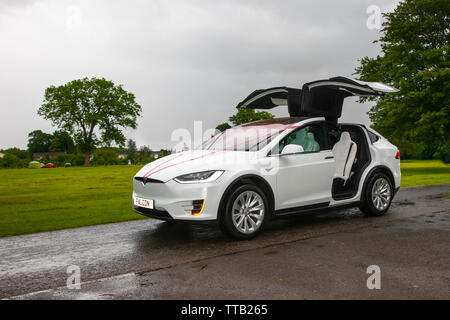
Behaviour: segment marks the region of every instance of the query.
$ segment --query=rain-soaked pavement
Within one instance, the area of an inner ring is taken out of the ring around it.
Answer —
[[[375,218],[365,217],[357,208],[276,220],[259,236],[251,241],[237,242],[225,237],[213,226],[195,226],[171,224],[148,219],[144,220],[66,230],[0,239],[0,298],[24,295],[16,298],[49,299],[76,299],[80,298],[99,299],[246,299],[383,298],[450,298],[450,200],[448,196],[450,188],[449,184],[401,189],[387,215]],[[382,290],[368,290],[366,286],[366,267],[374,264],[380,266],[382,275]],[[81,290],[69,290],[65,288],[68,275],[66,271],[69,264],[81,267]]]

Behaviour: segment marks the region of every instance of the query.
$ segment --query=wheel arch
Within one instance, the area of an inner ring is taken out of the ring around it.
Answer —
[[[219,203],[217,219],[220,220],[221,217],[226,205],[227,199],[232,192],[237,188],[242,185],[248,184],[252,184],[262,189],[266,196],[269,203],[269,210],[271,213],[274,211],[275,203],[275,197],[272,188],[268,182],[262,177],[255,174],[246,174],[241,176],[240,176],[233,180],[227,187],[222,195],[221,199]]]
[[[393,190],[395,189],[395,183],[394,176],[391,171],[387,166],[383,165],[377,165],[370,170],[365,179],[364,182],[361,192],[360,200],[362,201],[364,200],[364,196],[366,193],[366,189],[370,180],[374,174],[379,173],[383,173],[387,175],[391,183]]]

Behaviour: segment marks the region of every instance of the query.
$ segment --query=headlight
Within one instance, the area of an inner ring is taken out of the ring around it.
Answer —
[[[210,182],[214,181],[217,179],[222,175],[224,171],[210,170],[212,171],[207,171],[192,173],[187,174],[176,177],[174,180],[179,183],[191,183]]]

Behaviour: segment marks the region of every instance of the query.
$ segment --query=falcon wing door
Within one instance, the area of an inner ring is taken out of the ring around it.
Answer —
[[[335,77],[327,80],[320,80],[304,84],[302,89],[301,114],[312,116],[321,116],[335,120],[341,116],[344,98],[351,96],[378,96],[395,92],[399,90],[384,84],[376,82],[367,82],[341,77]]]
[[[247,97],[237,105],[237,108],[260,109],[271,109],[278,106],[283,105],[287,105],[290,116],[296,116],[296,110],[300,110],[301,96],[301,89],[284,87],[274,87],[272,88],[256,90]]]
[[[335,121],[341,116],[344,98],[351,96],[375,96],[399,91],[397,89],[381,83],[375,82],[367,82],[341,77],[335,77],[325,80],[320,80],[307,83],[303,85],[302,89],[283,87],[277,87],[266,89],[256,90],[236,106],[239,108],[262,109],[270,109],[282,105],[287,105],[290,116],[312,116],[323,117]]]

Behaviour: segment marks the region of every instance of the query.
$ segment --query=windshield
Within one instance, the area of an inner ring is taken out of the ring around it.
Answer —
[[[251,123],[232,128],[218,134],[202,144],[198,149],[209,150],[222,150],[245,151],[256,151],[260,150],[273,140],[281,132],[290,127],[291,124],[297,122],[299,119],[291,118],[280,118],[282,119],[265,120]]]

